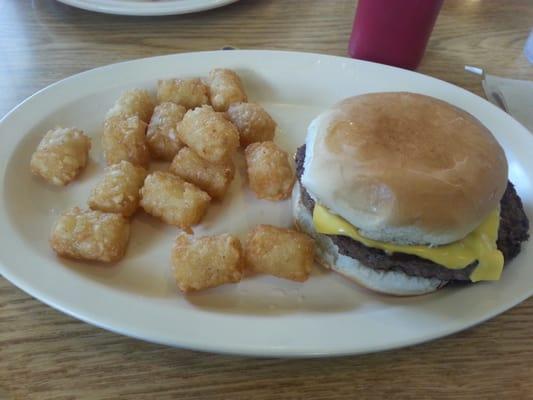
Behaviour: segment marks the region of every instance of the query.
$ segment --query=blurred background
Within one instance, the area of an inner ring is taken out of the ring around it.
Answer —
[[[158,17],[135,17],[101,14],[77,9],[53,0],[2,0],[0,4],[0,90],[5,97],[0,106],[0,114],[3,114],[37,89],[70,75],[99,66],[137,58],[191,51],[215,50],[227,45],[245,49],[282,49],[346,56],[356,5],[355,0],[242,0],[224,7],[194,14]],[[464,65],[479,65],[492,74],[522,79],[533,79],[533,69],[523,54],[524,45],[533,23],[532,2],[528,0],[499,1],[495,0],[445,0],[423,59],[418,71],[456,84],[481,95],[479,79],[463,72]]]

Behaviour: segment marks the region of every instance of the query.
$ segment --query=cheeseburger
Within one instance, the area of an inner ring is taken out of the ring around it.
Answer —
[[[296,225],[316,240],[319,262],[370,289],[394,295],[413,295],[431,292],[454,280],[471,282],[499,280],[505,264],[519,253],[522,242],[528,239],[529,224],[520,199],[508,177],[508,168],[505,153],[490,131],[471,115],[441,100],[414,93],[397,92],[366,94],[346,99],[320,115],[310,123],[305,144],[296,151],[296,167],[299,180],[293,192],[293,209]]]

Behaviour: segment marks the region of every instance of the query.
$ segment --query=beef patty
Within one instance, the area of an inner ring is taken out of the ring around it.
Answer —
[[[401,253],[395,253],[390,255],[379,249],[367,247],[361,243],[348,237],[336,235],[328,235],[338,248],[340,253],[355,259],[368,267],[379,270],[388,270],[399,271],[411,276],[419,276],[427,278],[436,278],[447,281],[469,281],[470,275],[475,268],[478,262],[474,262],[462,269],[457,270],[449,269],[431,261],[412,255]],[[501,200],[500,222],[498,234],[497,247],[503,253],[506,264],[520,252],[522,242],[528,239],[529,222],[524,212],[522,203],[512,183],[508,182],[506,190]],[[300,181],[304,168],[305,150],[305,145],[298,149],[295,157],[297,176]],[[300,182],[302,200],[305,207],[312,213],[314,206],[314,201]]]

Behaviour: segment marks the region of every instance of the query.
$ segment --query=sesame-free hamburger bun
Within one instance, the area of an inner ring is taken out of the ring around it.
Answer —
[[[419,94],[401,93],[374,93],[348,98],[317,117],[310,125],[306,142],[305,169],[301,181],[312,197],[319,199],[322,204],[360,229],[365,236],[378,240],[400,243],[442,245],[462,238],[476,227],[499,202],[507,185],[507,161],[503,150],[489,130],[471,115],[441,100]]]
[[[298,171],[300,185],[295,190],[293,201],[296,224],[303,230],[315,237],[319,246],[319,258],[322,263],[372,289],[397,295],[426,293],[442,286],[448,281],[446,271],[431,272],[431,268],[394,268],[382,269],[372,261],[369,269],[367,258],[350,256],[354,251],[339,252],[338,246],[329,242],[338,235],[326,235],[313,231],[313,206],[318,204],[350,224],[365,238],[385,243],[399,245],[437,247],[460,241],[479,226],[492,211],[497,210],[508,185],[507,177],[508,169],[504,151],[488,129],[472,115],[444,101],[420,94],[401,92],[365,94],[345,99],[324,112],[313,120],[308,129],[302,163]],[[308,201],[302,202],[303,194]]]

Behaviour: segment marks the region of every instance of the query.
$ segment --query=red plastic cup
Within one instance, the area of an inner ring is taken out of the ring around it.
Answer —
[[[349,45],[349,55],[354,58],[386,64],[408,69],[416,69],[422,58],[429,38],[441,7],[443,0],[359,0]]]

